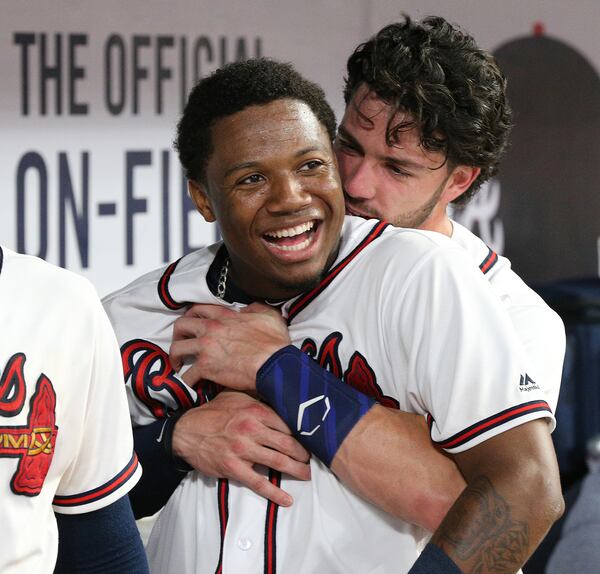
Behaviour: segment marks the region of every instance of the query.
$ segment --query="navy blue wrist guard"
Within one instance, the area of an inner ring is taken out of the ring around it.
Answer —
[[[346,384],[324,369],[307,355],[295,347],[290,345],[273,354],[258,371],[256,387],[259,394],[279,415],[288,425],[298,440],[329,467],[337,451],[348,434],[359,420],[376,403],[373,399]]]
[[[444,551],[434,544],[428,543],[424,550],[407,574],[462,574],[462,572],[450,558],[446,555]]]

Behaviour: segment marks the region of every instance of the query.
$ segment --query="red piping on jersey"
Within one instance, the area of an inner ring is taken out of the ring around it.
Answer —
[[[371,230],[368,234],[352,251],[349,255],[348,255],[329,271],[325,278],[314,288],[305,294],[300,296],[291,306],[288,315],[287,321],[289,325],[295,317],[315,299],[320,293],[326,289],[340,272],[366,247],[382,234],[385,229],[389,224],[384,221],[379,221]]]
[[[113,493],[121,486],[130,479],[138,467],[138,461],[137,456],[134,452],[132,457],[124,469],[111,480],[103,485],[94,489],[81,494],[66,496],[54,496],[53,505],[64,507],[71,507],[91,503],[101,499]]]
[[[498,256],[496,252],[489,248],[488,247],[489,251],[486,257],[479,266],[480,270],[485,274],[496,264],[498,260]]]
[[[159,298],[168,309],[174,310],[178,310],[186,306],[188,303],[180,303],[174,300],[170,294],[168,288],[170,278],[181,258],[169,265],[161,277],[157,286]]]
[[[218,500],[218,508],[220,523],[220,533],[221,537],[220,544],[219,558],[215,574],[222,574],[222,565],[225,535],[228,522],[228,504],[229,484],[227,479],[219,479],[217,492]]]
[[[264,574],[276,574],[276,533],[277,517],[279,506],[275,503],[269,500],[267,507],[265,526],[265,539]],[[281,483],[281,472],[269,468],[269,481],[275,486],[280,487]]]
[[[455,448],[490,430],[507,422],[534,412],[545,411],[552,412],[546,401],[540,400],[525,403],[512,407],[472,425],[444,441],[432,441],[436,444],[445,449]],[[428,413],[427,418],[430,430],[435,419]]]

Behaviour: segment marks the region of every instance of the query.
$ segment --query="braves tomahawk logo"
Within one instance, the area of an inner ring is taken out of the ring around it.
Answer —
[[[194,386],[195,396],[180,378],[172,366],[168,354],[159,346],[152,342],[141,339],[133,339],[122,345],[121,352],[123,369],[126,383],[131,385],[131,389],[138,400],[145,405],[156,418],[163,418],[173,411],[203,404],[214,397],[223,388],[210,381],[201,381]]]
[[[307,337],[302,344],[301,350],[317,361],[322,367],[328,370],[335,376],[365,394],[371,397],[384,406],[399,409],[399,402],[392,397],[385,395],[377,382],[377,378],[374,371],[369,364],[367,360],[360,352],[355,351],[352,355],[344,372],[339,355],[339,346],[343,338],[341,332],[333,332],[325,338],[319,350],[314,340]]]
[[[11,480],[11,489],[16,494],[27,496],[35,496],[39,494],[52,461],[58,428],[55,423],[56,395],[51,381],[42,373],[38,378],[35,391],[30,401],[30,409],[26,425],[0,427],[0,457],[15,458],[19,459],[16,471]],[[0,417],[14,417],[21,412],[25,404],[26,386],[24,371],[26,356],[22,353],[16,353],[8,361],[0,379]]]

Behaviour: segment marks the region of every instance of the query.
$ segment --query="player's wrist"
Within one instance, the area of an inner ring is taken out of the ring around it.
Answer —
[[[185,454],[187,441],[184,438],[185,434],[182,428],[183,419],[189,411],[181,409],[173,413],[165,420],[160,441],[168,457],[173,463],[174,468],[182,472],[188,472],[194,468],[186,461]]]
[[[429,574],[433,573],[442,574],[462,574],[461,570],[443,550],[433,543],[428,543],[423,551],[417,560],[411,568],[408,574]]]
[[[296,347],[289,345],[282,348],[269,358],[261,367],[257,373],[257,392],[277,413],[288,425],[300,443],[326,464],[330,466],[340,446],[353,428],[375,403],[373,399],[341,381]]]
[[[277,360],[277,354],[287,347],[292,345],[289,341],[285,343],[273,344],[268,346],[263,346],[260,353],[255,354],[255,359],[252,363],[252,370],[251,377],[253,382],[251,387],[244,389],[246,391],[258,391],[258,385],[260,373],[263,369],[268,368],[267,365],[272,362]]]

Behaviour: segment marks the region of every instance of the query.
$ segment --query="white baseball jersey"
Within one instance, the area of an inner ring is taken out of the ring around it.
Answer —
[[[541,417],[552,417],[539,387],[530,380],[524,368],[525,361],[508,316],[481,272],[469,261],[466,253],[449,239],[436,233],[395,229],[379,221],[346,218],[338,259],[318,286],[284,305],[292,341],[340,378],[387,405],[428,416],[433,440],[451,453],[467,449],[507,429]],[[344,487],[327,467],[312,457],[310,482],[298,481],[269,471],[269,478],[295,497],[293,507],[281,509],[236,483],[208,478],[191,471],[178,487],[156,522],[147,547],[152,573],[295,574],[382,574],[407,572],[428,536],[423,530],[385,514]],[[206,280],[208,267],[219,268],[224,252],[216,245],[191,254],[165,269],[148,274],[104,300],[121,346],[126,372],[131,411],[137,424],[146,424],[165,411],[203,402],[214,389],[186,387],[171,369],[167,357],[174,322],[188,301],[223,304],[211,291]]]
[[[54,512],[73,514],[97,510],[119,499],[137,482],[141,471],[135,455],[119,354],[114,334],[93,287],[87,280],[30,256],[19,255],[5,248],[0,248],[0,439],[0,522],[3,534],[0,538],[0,571],[4,574],[40,574],[53,572],[56,559],[58,538]]]
[[[474,262],[478,265],[505,306],[518,336],[525,350],[529,376],[544,390],[546,401],[555,412],[559,394],[566,343],[564,324],[561,319],[543,300],[538,294],[525,284],[519,276],[512,270],[510,261],[503,256],[499,256],[478,237],[457,222],[452,221],[453,229],[452,239],[467,251]]]

